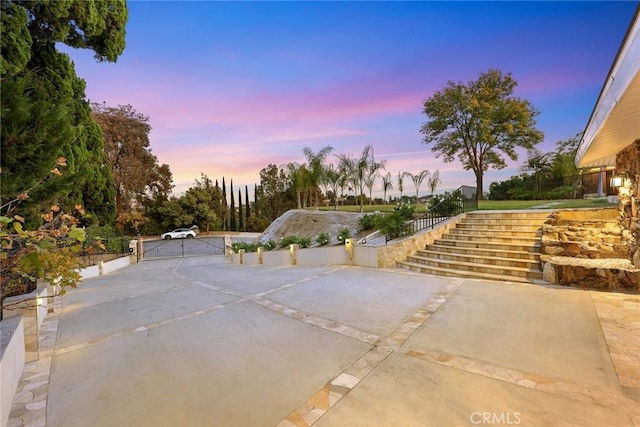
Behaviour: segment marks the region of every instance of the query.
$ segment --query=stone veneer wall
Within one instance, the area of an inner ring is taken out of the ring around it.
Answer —
[[[545,255],[593,259],[606,258],[629,258],[629,248],[622,239],[623,230],[618,223],[619,211],[615,208],[603,208],[601,209],[587,209],[559,210],[552,213],[542,226],[541,253]]]
[[[426,245],[431,244],[437,239],[441,238],[445,234],[449,232],[462,218],[466,217],[466,214],[461,214],[442,223],[437,225],[434,229],[424,230],[417,234],[393,241],[384,246],[377,247],[377,268],[386,268],[395,267],[397,262],[404,261],[410,256],[415,254],[419,250],[424,249]]]
[[[639,217],[640,201],[640,138],[626,148],[618,153],[616,157],[616,167],[615,174],[625,176],[623,186],[618,188],[619,206],[619,220],[620,224],[623,229],[623,239],[630,249],[630,259],[636,268],[640,268],[640,221]]]
[[[623,237],[625,231],[618,221],[620,215],[618,208],[604,208],[600,209],[556,210],[542,226],[541,265],[544,279],[552,284],[587,288],[640,290],[640,269],[634,267],[629,260],[630,250]]]

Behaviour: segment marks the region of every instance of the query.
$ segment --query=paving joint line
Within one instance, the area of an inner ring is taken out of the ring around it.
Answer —
[[[434,296],[423,306],[418,309],[398,328],[383,340],[376,341],[373,348],[336,377],[278,423],[276,427],[304,427],[311,426],[316,422],[370,374],[378,366],[392,354],[397,352],[407,339],[429,320],[432,315],[464,284],[464,279],[452,279]]]
[[[244,302],[247,300],[242,298],[237,300],[232,301],[222,304],[217,304],[162,320],[127,329],[123,331],[95,338],[89,341],[65,347],[54,349],[54,356],[65,354],[77,350],[109,341],[136,333],[147,332],[156,328],[170,324],[189,319],[216,311],[238,303]]]
[[[513,369],[503,367],[467,357],[436,350],[426,350],[422,351],[412,349],[400,352],[410,357],[434,363],[468,373],[474,374],[542,392],[565,397],[575,400],[605,407],[619,409],[629,414],[635,413],[635,418],[640,416],[640,406],[637,402],[615,393],[596,389],[556,378],[531,374]]]

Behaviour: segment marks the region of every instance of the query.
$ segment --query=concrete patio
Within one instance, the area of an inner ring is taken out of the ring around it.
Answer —
[[[449,426],[482,424],[640,426],[640,295],[467,279],[432,277],[399,270],[334,266],[312,267],[276,267],[231,265],[221,255],[141,263],[85,282],[64,296],[62,312],[47,319],[44,340],[51,348],[48,357],[25,368],[8,425],[89,426],[300,426]]]

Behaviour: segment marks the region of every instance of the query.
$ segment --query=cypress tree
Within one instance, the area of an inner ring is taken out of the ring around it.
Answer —
[[[233,189],[233,182],[231,178],[230,187],[230,194],[231,198],[230,205],[230,227],[229,227],[232,231],[236,230],[236,224],[235,207],[235,203]]]
[[[242,198],[242,193],[240,188],[238,191],[239,202],[238,215],[238,230],[236,231],[244,231],[243,226],[244,228],[243,219]]]
[[[257,183],[256,185],[254,182],[254,211],[256,218],[259,216],[258,196],[258,194]]]
[[[245,185],[245,220],[246,218],[245,224],[247,224],[249,220],[250,214],[250,206],[248,192],[248,186]]]
[[[224,231],[228,230],[228,222],[227,197],[225,179],[223,175],[222,182],[222,191],[224,208],[223,225],[223,229]]]

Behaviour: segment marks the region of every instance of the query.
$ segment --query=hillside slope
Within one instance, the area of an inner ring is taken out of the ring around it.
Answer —
[[[333,243],[337,243],[337,235],[343,228],[347,228],[350,232],[352,237],[356,235],[358,228],[358,221],[364,214],[349,212],[312,210],[289,210],[274,221],[269,226],[260,236],[257,240],[265,242],[269,240],[273,240],[277,242],[283,237],[294,235],[300,237],[307,237],[311,239],[313,244],[317,235],[323,232],[329,233]]]

